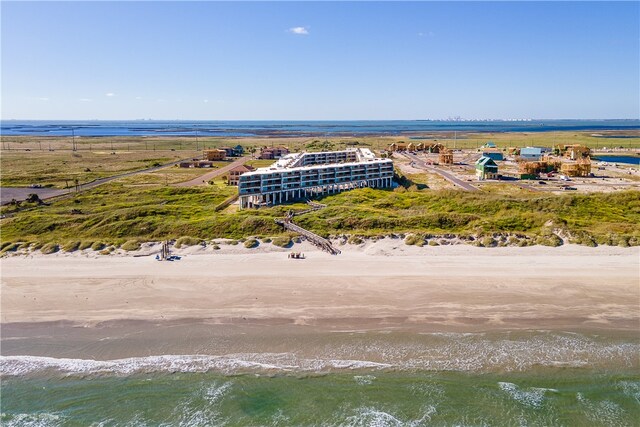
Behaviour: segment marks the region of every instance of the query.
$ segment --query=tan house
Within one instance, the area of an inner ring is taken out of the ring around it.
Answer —
[[[256,170],[252,167],[247,165],[239,165],[230,170],[228,174],[228,184],[237,186],[239,181],[240,175],[244,174],[242,173],[250,172]]]
[[[209,161],[224,160],[225,160],[226,156],[226,152],[225,150],[215,149],[211,149],[209,150],[205,150],[203,154],[204,154],[204,158]]]

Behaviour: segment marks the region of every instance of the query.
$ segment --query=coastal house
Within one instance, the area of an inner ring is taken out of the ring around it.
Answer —
[[[498,179],[498,167],[494,160],[489,157],[482,157],[476,161],[475,165],[476,171],[476,175],[479,180],[492,179]]]
[[[237,186],[241,175],[247,172],[250,172],[256,170],[252,167],[247,165],[240,165],[233,168],[229,171],[228,178],[228,184],[232,185]]]
[[[488,157],[495,161],[500,161],[504,160],[504,157],[503,152],[497,149],[487,149],[483,150],[482,155],[484,157]]]
[[[289,150],[285,147],[280,146],[278,147],[266,147],[262,148],[260,154],[259,159],[271,159],[269,160],[277,159],[287,154],[289,154]]]
[[[544,155],[551,152],[551,149],[547,147],[523,147],[520,151],[520,159],[528,161],[537,161],[541,159]]]
[[[208,150],[204,150],[203,155],[204,153],[204,158],[209,161],[216,161],[225,160],[226,156],[226,152],[225,150],[217,149],[212,149]]]

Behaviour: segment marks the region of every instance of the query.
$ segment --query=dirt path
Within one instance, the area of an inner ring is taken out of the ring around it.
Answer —
[[[187,181],[180,183],[174,185],[180,187],[188,187],[202,185],[206,185],[206,183],[212,179],[221,175],[238,166],[243,164],[251,158],[249,157],[241,157],[228,165],[218,169],[205,173],[202,175],[189,181]]]

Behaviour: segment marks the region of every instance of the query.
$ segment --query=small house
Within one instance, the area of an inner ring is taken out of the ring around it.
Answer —
[[[500,161],[504,160],[504,157],[503,152],[497,149],[485,149],[482,153],[483,158],[484,157],[488,157],[495,161]]]
[[[225,150],[217,149],[211,149],[209,150],[205,150],[204,153],[204,158],[209,161],[216,161],[225,160],[226,156],[226,152]]]
[[[541,159],[543,155],[552,151],[546,147],[523,147],[520,151],[520,157],[522,160],[533,161],[537,161]]]
[[[498,179],[498,167],[494,160],[488,157],[482,157],[476,161],[475,165],[476,171],[476,175],[479,180],[492,179]]]
[[[239,165],[229,170],[228,179],[228,184],[237,186],[239,182],[240,175],[244,174],[244,173],[256,170],[252,167],[247,165]]]
[[[264,147],[261,151],[259,158],[262,159],[278,159],[284,155],[289,154],[289,150],[285,147]]]

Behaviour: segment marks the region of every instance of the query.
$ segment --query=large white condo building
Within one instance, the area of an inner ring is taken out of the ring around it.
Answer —
[[[392,186],[393,172],[393,160],[377,158],[371,150],[363,148],[352,148],[341,151],[306,153],[292,153],[284,156],[271,166],[242,174],[239,178],[239,192],[240,208],[277,204],[293,200],[335,193],[355,188],[366,187],[383,188]]]

